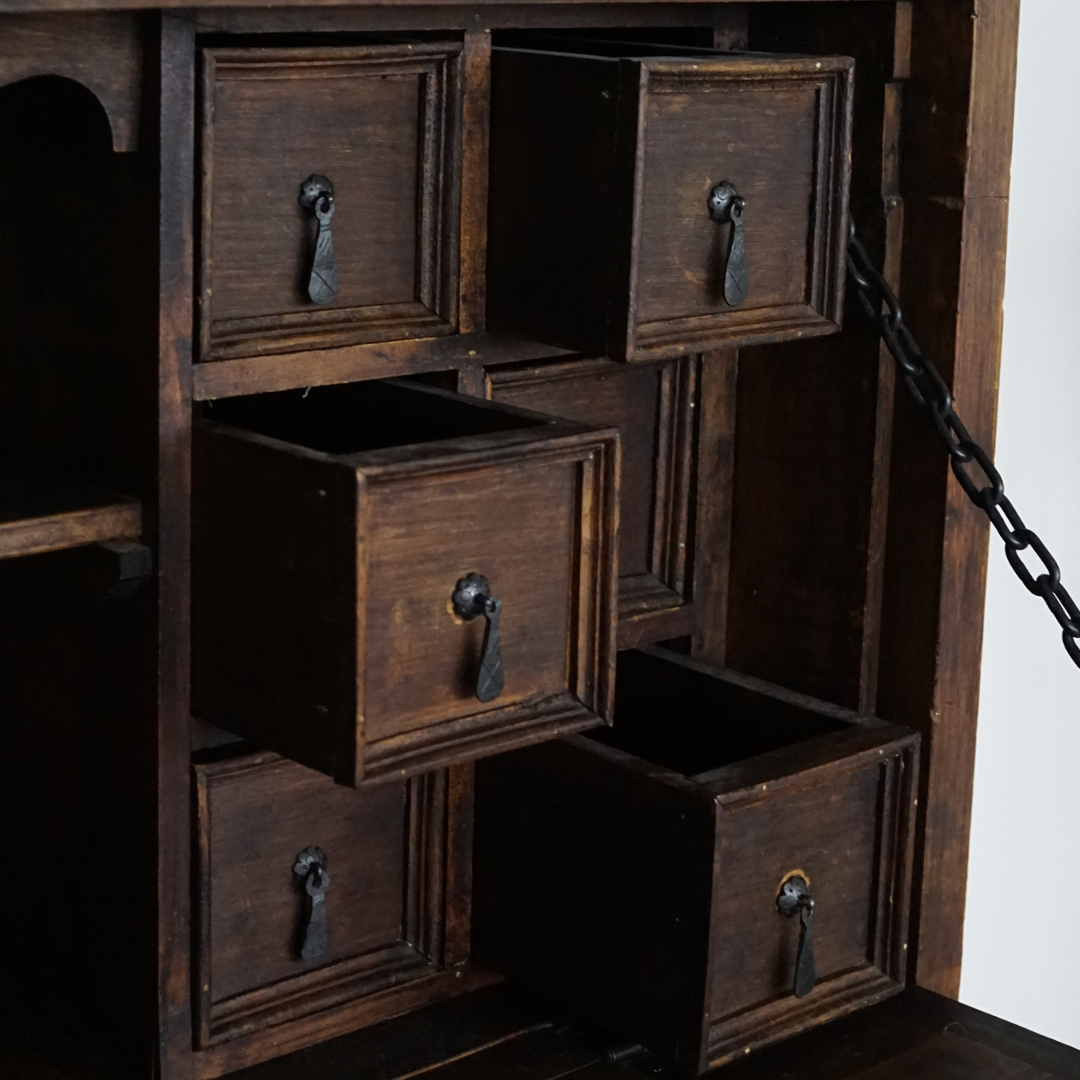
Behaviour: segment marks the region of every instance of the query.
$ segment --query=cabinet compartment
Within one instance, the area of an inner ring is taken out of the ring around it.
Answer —
[[[556,345],[628,360],[664,358],[698,350],[823,334],[838,330],[842,310],[850,164],[852,62],[849,58],[720,54],[708,51],[581,43],[562,52],[501,48],[492,53],[492,138],[488,320],[492,329],[515,330]],[[739,301],[725,286],[734,225],[712,219],[709,194],[726,181],[745,202],[741,231],[749,285]]]
[[[305,1019],[335,1009],[337,1030],[362,1026],[477,984],[468,960],[468,849],[466,843],[472,771],[465,767],[359,791],[339,787],[325,777],[270,753],[249,754],[196,766],[198,858],[197,924],[199,933],[196,1043],[203,1051],[244,1039],[245,1053],[259,1057],[259,1038],[287,1044],[304,1041]],[[309,909],[304,877],[293,871],[299,855],[315,846],[325,855],[327,949],[304,960],[300,952]],[[313,1036],[331,1020],[324,1014]]]
[[[598,724],[610,716],[616,615],[618,434],[417,385],[387,381],[264,395],[218,403],[196,426],[193,559],[193,695],[196,714],[348,784],[412,774]],[[462,619],[452,602],[460,580],[482,574],[503,606],[499,620],[504,687],[491,701],[477,696],[486,618]]]
[[[212,48],[203,50],[201,360],[213,360],[454,333],[457,329],[460,188],[461,42],[437,42],[328,48]],[[332,246],[338,274],[337,296],[331,303],[314,303],[306,290],[315,247],[316,219],[298,201],[302,184],[312,175],[326,176],[333,184]]]
[[[483,762],[477,772],[475,955],[479,960],[696,1072],[900,991],[905,975],[918,737],[915,733],[657,649],[620,654],[614,728],[592,737],[576,736]],[[783,880],[796,872],[807,880],[815,905],[813,919],[817,982],[807,996],[793,995],[800,919],[782,917],[776,904]]]

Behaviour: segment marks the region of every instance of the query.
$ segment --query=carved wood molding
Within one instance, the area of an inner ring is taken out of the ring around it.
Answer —
[[[109,120],[114,152],[129,152],[137,150],[142,99],[143,43],[137,16],[112,13],[70,14],[61,19],[46,15],[9,16],[5,18],[0,43],[0,87],[38,76],[60,76],[80,83],[96,96]]]

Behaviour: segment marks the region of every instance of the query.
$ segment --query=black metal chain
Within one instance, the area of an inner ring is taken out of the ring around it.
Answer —
[[[1062,584],[1060,567],[1038,535],[1028,528],[1004,492],[1003,480],[986,450],[972,439],[954,410],[951,392],[933,363],[922,352],[905,324],[899,301],[857,237],[852,224],[846,264],[864,312],[879,328],[880,335],[896,362],[909,395],[931,421],[950,458],[953,474],[973,504],[985,512],[1004,543],[1006,556],[1016,575],[1031,593],[1042,598],[1061,627],[1064,645],[1075,664],[1080,668],[1080,610]],[[1046,571],[1035,577],[1019,555],[1029,548],[1036,554]],[[976,464],[989,483],[981,487],[968,468]]]

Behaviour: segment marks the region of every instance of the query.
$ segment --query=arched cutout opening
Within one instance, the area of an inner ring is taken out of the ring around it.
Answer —
[[[145,412],[147,394],[136,373],[147,367],[153,379],[156,332],[156,228],[154,178],[140,154],[114,154],[110,121],[97,97],[79,82],[52,75],[33,77],[0,89],[0,266],[0,439],[5,445],[71,477],[119,491],[132,491],[141,486],[133,473],[140,454],[133,441],[139,414]]]

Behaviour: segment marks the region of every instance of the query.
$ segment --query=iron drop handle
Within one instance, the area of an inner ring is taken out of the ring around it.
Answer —
[[[723,296],[729,307],[739,307],[746,299],[749,284],[743,224],[746,202],[729,181],[723,181],[713,187],[708,199],[708,208],[711,220],[721,224],[730,224],[730,235],[725,270]]]
[[[307,902],[305,920],[301,929],[299,950],[301,959],[307,961],[318,959],[325,955],[329,948],[329,932],[325,899],[331,881],[326,871],[326,856],[320,847],[309,847],[298,855],[293,868],[294,874],[303,879]]]
[[[784,881],[777,897],[777,907],[781,915],[790,918],[798,915],[800,919],[800,933],[795,965],[794,996],[799,999],[807,996],[813,989],[817,979],[814,955],[812,918],[814,910],[814,901],[811,896],[807,879],[795,873]]]
[[[314,254],[307,289],[310,300],[314,303],[324,305],[333,304],[338,292],[338,271],[334,255],[330,222],[335,209],[333,184],[327,177],[314,173],[301,186],[299,201],[300,205],[313,213],[317,221],[317,231]]]
[[[487,621],[477,678],[475,694],[479,701],[486,703],[496,699],[504,688],[504,674],[501,653],[501,643],[499,625],[502,603],[492,595],[489,582],[483,575],[471,573],[457,582],[452,598],[453,609],[460,618],[470,621],[483,613]]]

